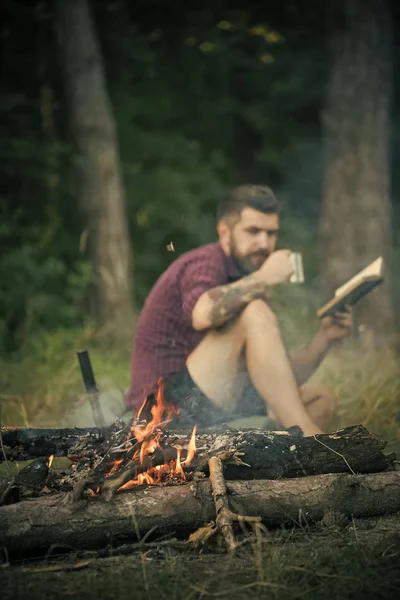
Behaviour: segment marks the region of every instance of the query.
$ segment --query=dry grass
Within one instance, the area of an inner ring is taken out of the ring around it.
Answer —
[[[368,354],[364,355],[353,349],[342,349],[328,356],[317,374],[316,378],[331,386],[335,392],[338,402],[337,413],[334,425],[339,428],[352,424],[361,423],[388,442],[387,450],[400,452],[400,370],[399,357],[391,353]]]
[[[355,522],[343,532],[302,529],[271,533],[264,536],[261,545],[250,545],[238,555],[225,555],[179,553],[171,550],[142,552],[133,556],[93,560],[84,570],[55,572],[46,571],[42,562],[39,566],[40,572],[32,572],[32,564],[12,568],[0,574],[2,598],[19,600],[29,597],[33,600],[78,597],[103,600],[135,598],[153,600],[200,600],[204,598],[223,598],[235,600],[250,598],[270,598],[274,600],[288,600],[304,598],[323,598],[349,600],[354,598],[377,599],[396,599],[400,580],[399,555],[399,539],[387,534],[388,525],[377,534],[380,524],[376,522],[374,531],[364,531]]]

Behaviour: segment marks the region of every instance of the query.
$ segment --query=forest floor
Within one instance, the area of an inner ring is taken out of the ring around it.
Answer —
[[[293,529],[270,531],[255,543],[246,545],[235,555],[221,554],[211,550],[207,552],[183,551],[171,548],[145,549],[133,555],[98,558],[75,555],[52,557],[45,562],[31,560],[0,569],[0,582],[1,598],[5,600],[63,600],[75,597],[89,600],[134,599],[163,600],[199,600],[205,598],[228,598],[232,600],[244,600],[248,598],[270,598],[276,600],[288,600],[304,598],[337,600],[364,599],[397,599],[400,586],[400,520],[397,516],[354,521],[344,529],[302,526]]]

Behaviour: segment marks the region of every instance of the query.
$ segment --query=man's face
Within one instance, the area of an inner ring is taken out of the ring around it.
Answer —
[[[244,274],[252,273],[257,270],[275,249],[279,227],[279,216],[276,214],[265,214],[255,209],[246,206],[242,211],[240,220],[232,227],[225,225],[219,229],[221,245],[227,254],[231,255],[239,269]]]

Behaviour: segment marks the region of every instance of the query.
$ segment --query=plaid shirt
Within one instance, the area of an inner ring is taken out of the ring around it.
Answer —
[[[225,255],[219,243],[206,245],[183,254],[162,274],[155,284],[146,300],[138,321],[135,333],[131,372],[131,385],[128,395],[129,403],[135,411],[140,407],[145,397],[156,390],[159,378],[166,380],[183,368],[190,353],[194,350],[208,331],[196,331],[192,326],[192,311],[199,297],[208,290],[240,279],[240,275],[231,259]]]

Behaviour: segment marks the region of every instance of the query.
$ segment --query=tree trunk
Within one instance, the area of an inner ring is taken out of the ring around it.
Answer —
[[[145,535],[151,528],[156,528],[157,537],[173,531],[175,535],[184,536],[215,518],[215,509],[210,482],[206,480],[193,485],[163,486],[142,490],[131,491],[118,495],[113,502],[105,502],[98,498],[92,498],[77,505],[65,501],[62,493],[0,508],[0,547],[6,547],[11,558],[33,552],[46,551],[53,544],[78,549],[98,548],[111,543],[116,544]],[[400,510],[400,472],[391,472],[369,475],[325,475],[288,480],[226,481],[230,506],[238,514],[261,517],[266,525],[291,524],[298,522],[300,514],[303,522],[312,523],[332,512],[349,517],[365,517],[394,513]]]
[[[325,169],[321,234],[322,277],[326,293],[329,297],[337,287],[381,255],[389,264],[391,239],[390,164],[389,150],[390,108],[392,88],[390,16],[386,0],[344,0],[345,5],[342,28],[337,27],[332,35],[333,64],[327,90],[326,107],[322,117],[325,142]],[[390,274],[387,270],[385,283],[357,306],[355,313],[357,329],[366,346],[373,348],[388,340],[388,336],[393,330],[393,310],[390,286]]]
[[[126,335],[133,314],[132,301],[132,261],[123,187],[121,179],[116,127],[107,91],[100,48],[87,0],[57,0],[58,16],[66,88],[69,105],[71,131],[79,153],[81,209],[86,213],[89,248],[97,276],[96,312],[101,324],[116,338]]]

